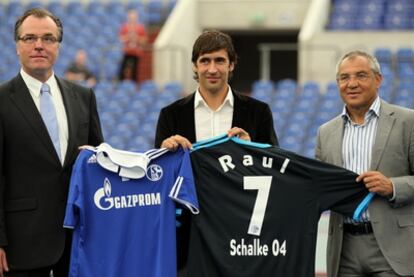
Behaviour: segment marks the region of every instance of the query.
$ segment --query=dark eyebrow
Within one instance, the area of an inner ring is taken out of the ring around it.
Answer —
[[[208,61],[209,61],[212,59],[208,57],[203,57],[202,58],[201,57],[199,61],[201,62]]]
[[[31,33],[28,33],[21,36],[35,36],[39,37],[52,36],[56,36],[52,33],[47,33],[39,36]]]

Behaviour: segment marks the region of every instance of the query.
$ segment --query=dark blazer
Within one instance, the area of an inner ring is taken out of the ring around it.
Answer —
[[[278,140],[274,129],[272,113],[268,105],[258,100],[238,93],[233,91],[234,101],[234,106],[232,123],[232,127],[238,127],[242,128],[249,133],[251,140],[255,142],[267,143],[278,146]],[[155,147],[159,149],[163,140],[173,135],[177,134],[185,137],[192,143],[196,141],[194,111],[194,106],[195,92],[188,96],[177,101],[163,108],[160,113],[157,125],[155,141]],[[183,268],[186,264],[190,231],[190,220],[191,214],[184,209],[182,215],[179,220],[182,225],[177,231],[177,247],[178,269]]]
[[[91,90],[61,79],[57,78],[66,111],[68,124],[68,147],[63,167],[60,162],[46,128],[25,83],[20,74],[0,87],[0,238],[0,246],[5,248],[9,266],[13,270],[22,270],[50,266],[57,262],[63,253],[65,242],[65,230],[63,226],[63,221],[72,166],[79,151],[78,147],[82,145],[97,145],[103,141],[99,118],[97,112],[95,96]]]
[[[256,142],[267,143],[278,146],[278,140],[274,129],[272,113],[268,105],[256,99],[233,92],[234,98],[234,110],[233,114],[232,127],[238,127],[242,128],[248,132],[252,141]],[[196,141],[194,113],[194,105],[195,93],[194,93],[173,103],[163,108],[160,113],[157,126],[155,141],[155,147],[159,147],[164,139],[177,134],[185,137],[192,143]]]

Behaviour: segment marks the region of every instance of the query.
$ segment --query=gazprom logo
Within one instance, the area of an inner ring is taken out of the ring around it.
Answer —
[[[148,206],[161,205],[161,192],[149,193],[145,193],[135,194],[116,196],[112,196],[112,187],[110,182],[107,177],[104,180],[103,187],[97,190],[94,195],[94,202],[97,208],[105,211],[113,208],[115,209],[132,208],[137,207]]]
[[[97,207],[102,210],[107,210],[111,209],[114,205],[113,200],[114,199],[109,196],[111,196],[111,192],[112,190],[110,181],[106,178],[104,180],[103,188],[98,189],[95,193],[94,196],[94,202]],[[102,204],[101,202],[102,199]]]

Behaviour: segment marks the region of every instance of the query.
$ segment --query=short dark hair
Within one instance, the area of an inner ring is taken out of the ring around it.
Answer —
[[[198,57],[204,54],[213,52],[218,51],[223,49],[227,52],[229,59],[230,63],[237,64],[238,57],[235,51],[233,43],[231,38],[229,35],[217,30],[206,30],[198,37],[193,46],[192,55],[192,63],[196,65]],[[197,81],[198,79],[197,73],[194,77]],[[231,79],[231,72],[229,76]]]
[[[42,18],[49,17],[54,21],[58,28],[59,33],[57,38],[59,43],[62,42],[63,36],[63,26],[59,18],[53,14],[49,11],[43,8],[32,8],[34,9],[27,10],[23,15],[18,18],[15,24],[14,34],[14,38],[16,42],[19,40],[19,30],[22,24],[26,18],[32,15],[37,18]]]

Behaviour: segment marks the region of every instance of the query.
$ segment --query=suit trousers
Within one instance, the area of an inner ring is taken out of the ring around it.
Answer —
[[[390,266],[380,249],[373,233],[354,235],[344,232],[342,248],[338,277],[401,277]]]

